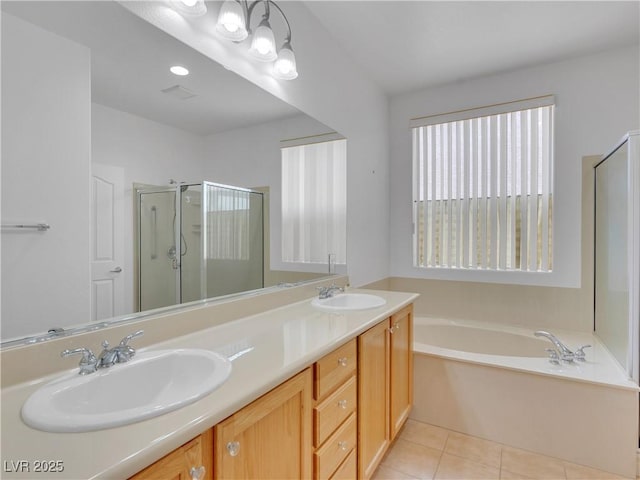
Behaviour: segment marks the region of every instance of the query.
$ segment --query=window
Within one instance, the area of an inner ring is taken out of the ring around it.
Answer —
[[[335,264],[346,265],[346,139],[330,133],[328,142],[325,136],[303,139],[307,143],[302,145],[283,142],[281,151],[282,165],[282,258],[283,262],[327,264],[329,254],[335,255]]]
[[[532,99],[412,120],[414,196],[414,266],[428,268],[443,268],[534,271],[552,271],[553,101],[553,95]]]

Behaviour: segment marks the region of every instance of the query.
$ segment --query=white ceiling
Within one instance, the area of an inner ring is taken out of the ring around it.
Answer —
[[[392,95],[604,50],[623,45],[638,44],[640,37],[640,1],[523,1],[385,1],[353,0],[349,1],[304,1],[308,8],[353,59],[386,93]],[[114,1],[3,1],[1,9],[90,48],[92,61],[92,97],[95,102],[202,135],[243,127],[301,114],[297,110],[133,15]],[[181,101],[160,91],[178,84],[194,92],[196,97]],[[167,70],[173,64],[183,64],[192,71],[188,77],[176,77]],[[207,3],[212,14],[218,10],[220,1]],[[296,30],[304,29],[304,25],[293,24],[294,50]],[[286,14],[286,1],[281,1],[282,7]]]
[[[394,95],[429,87],[560,60],[626,45],[638,44],[640,40],[640,1],[632,1],[369,1],[306,1],[306,5],[351,57],[389,94]],[[304,27],[292,25],[295,40],[295,30]]]

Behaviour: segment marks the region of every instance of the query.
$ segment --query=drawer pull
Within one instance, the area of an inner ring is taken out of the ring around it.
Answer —
[[[339,447],[342,451],[346,451],[348,448],[348,442],[344,441],[341,441],[337,443]]]
[[[227,449],[230,456],[234,457],[238,455],[239,454],[240,444],[237,440],[232,442],[228,442],[226,446]]]
[[[337,404],[340,408],[345,409],[347,408],[348,401],[345,399],[337,401]]]
[[[388,329],[390,331],[388,332],[392,334],[394,333],[400,329],[400,325],[399,323],[395,323],[393,326]]]
[[[190,476],[191,476],[191,480],[202,480],[204,477],[206,470],[204,466],[199,466],[201,467],[192,467],[189,472]]]
[[[348,361],[347,357],[340,357],[338,360],[338,364],[344,367],[346,367],[348,363]]]

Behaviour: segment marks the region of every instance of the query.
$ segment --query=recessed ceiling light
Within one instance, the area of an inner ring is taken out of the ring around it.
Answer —
[[[189,74],[189,70],[187,68],[180,66],[173,66],[169,68],[171,72],[172,73],[179,76],[185,76]]]

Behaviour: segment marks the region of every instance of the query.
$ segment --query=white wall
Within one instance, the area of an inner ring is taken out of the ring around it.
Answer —
[[[286,270],[281,261],[281,164],[280,141],[331,132],[330,128],[306,115],[300,115],[295,117],[266,123],[247,128],[237,129],[207,137],[205,146],[206,152],[205,178],[215,182],[240,186],[247,188],[269,186],[270,248],[270,269],[275,270]],[[320,266],[318,270],[326,273],[326,266]],[[305,265],[305,270],[311,271],[313,266]]]
[[[90,200],[90,81],[90,54],[88,49],[2,12],[2,223],[20,223],[47,222],[52,226],[48,232],[2,230],[2,340],[37,333],[60,324],[84,323],[89,320],[90,296],[89,244]],[[49,298],[48,302],[32,301],[43,297]]]
[[[136,220],[134,216],[134,207],[135,197],[132,184],[137,183],[157,185],[168,185],[170,178],[179,181],[198,182],[204,179],[204,138],[196,135],[131,114],[93,103],[91,107],[92,129],[92,163],[104,164],[124,168],[124,218],[125,258],[122,266],[125,284],[124,312],[134,312],[134,255],[133,243]]]
[[[606,153],[625,133],[640,126],[639,52],[637,47],[614,50],[599,54],[449,85],[394,97],[390,106],[390,161],[391,201],[390,208],[391,276],[404,277],[565,286],[580,287],[581,244],[580,240],[581,198],[581,158],[586,155]],[[555,138],[554,239],[554,272],[550,274],[530,274],[440,270],[425,270],[412,267],[412,212],[411,147],[409,122],[411,118],[538,96],[553,93],[556,97]]]
[[[388,273],[389,240],[388,229],[389,220],[388,107],[387,98],[335,41],[303,4],[296,2],[286,2],[282,5],[294,31],[294,44],[300,77],[293,81],[278,81],[271,76],[268,65],[249,60],[245,44],[220,41],[215,35],[216,11],[210,11],[206,18],[182,19],[161,2],[124,2],[123,6],[187,44],[345,136],[348,141],[348,218],[347,261],[350,280],[353,285],[359,285],[386,277]],[[212,10],[220,4],[209,2],[208,7]]]

